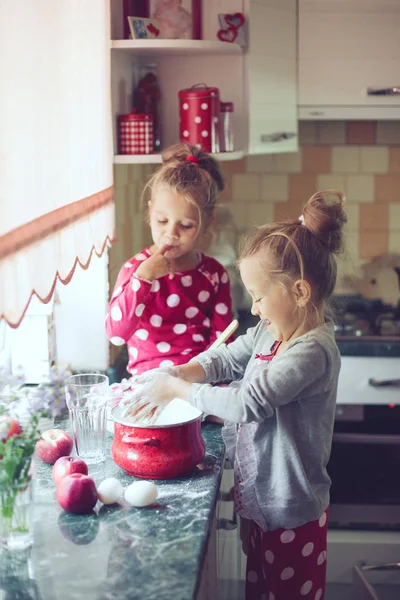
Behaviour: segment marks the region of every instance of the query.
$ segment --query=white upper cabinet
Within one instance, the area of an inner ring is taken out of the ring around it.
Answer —
[[[245,77],[248,118],[248,154],[260,154],[296,151],[298,146],[297,127],[297,96],[296,92],[297,80],[297,0],[249,0],[247,4],[249,43],[244,59],[245,63]]]
[[[310,118],[391,119],[400,117],[400,0],[299,0],[299,118]]]
[[[130,112],[132,104],[132,90],[138,77],[140,67],[150,63],[157,65],[157,75],[162,93],[161,112],[163,148],[179,140],[179,124],[178,91],[200,83],[219,88],[221,101],[234,103],[234,153],[218,153],[219,160],[234,160],[246,154],[292,152],[297,149],[296,62],[297,18],[297,0],[203,0],[203,40],[122,40],[122,0],[111,0],[112,20],[111,64],[112,74],[112,96],[115,152],[114,162],[161,162],[160,155],[118,155],[117,142],[117,115]],[[245,14],[247,31],[248,47],[244,49],[237,45],[218,41],[216,34],[218,28],[218,14],[241,12]]]

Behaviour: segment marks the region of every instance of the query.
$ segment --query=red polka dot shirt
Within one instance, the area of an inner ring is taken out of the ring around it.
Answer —
[[[167,275],[149,282],[138,277],[135,272],[142,261],[152,256],[148,247],[124,264],[119,273],[107,312],[105,325],[107,337],[115,345],[127,344],[129,356],[128,371],[132,374],[139,374],[152,368],[184,364],[192,358],[209,347],[232,320],[230,286],[228,274],[221,264],[215,259],[202,254],[199,264],[193,269],[178,273],[171,279]]]

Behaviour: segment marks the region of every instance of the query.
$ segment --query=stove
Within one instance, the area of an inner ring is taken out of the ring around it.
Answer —
[[[380,300],[367,300],[358,295],[350,296],[334,296],[330,304],[332,310],[334,315],[335,327],[337,338],[347,337],[392,338],[400,338],[400,303],[395,307],[385,304]]]
[[[384,304],[381,300],[367,300],[359,296],[334,296],[330,304],[335,326],[335,332],[336,340],[342,356],[379,357],[400,357],[400,304],[396,307]]]

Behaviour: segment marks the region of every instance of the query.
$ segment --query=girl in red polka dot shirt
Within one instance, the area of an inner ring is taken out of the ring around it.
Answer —
[[[227,272],[218,261],[200,252],[197,248],[200,238],[207,230],[212,220],[217,197],[224,186],[223,177],[217,162],[210,156],[197,148],[183,144],[177,144],[162,154],[163,164],[152,177],[147,186],[150,191],[148,216],[154,245],[146,248],[125,263],[120,270],[108,308],[105,325],[107,336],[114,345],[127,344],[129,356],[128,371],[132,374],[139,374],[153,368],[183,364],[207,348],[232,320],[230,286]]]
[[[342,225],[346,222],[342,194],[329,191],[316,193],[307,203],[300,218],[263,226],[254,231],[243,244],[239,263],[242,280],[253,300],[252,313],[260,318],[259,323],[229,345],[204,352],[186,365],[175,367],[172,373],[150,373],[139,376],[136,382],[143,385],[134,392],[128,412],[134,420],[157,417],[162,408],[177,397],[189,402],[204,412],[224,419],[223,436],[228,456],[234,467],[235,483],[234,489],[235,507],[243,523],[248,524],[247,549],[246,600],[323,600],[325,591],[329,495],[331,482],[326,468],[331,449],[340,361],[340,355],[335,341],[333,324],[326,315],[326,304],[335,287],[337,269],[335,255],[341,249]],[[232,381],[227,388],[214,385],[223,381]]]

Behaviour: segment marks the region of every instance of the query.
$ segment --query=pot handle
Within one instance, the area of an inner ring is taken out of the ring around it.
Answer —
[[[128,435],[124,435],[122,439],[123,442],[132,443],[136,445],[140,445],[140,444],[148,446],[159,447],[161,444],[160,440],[159,440],[155,438],[146,438],[144,439],[136,437],[132,437]]]

